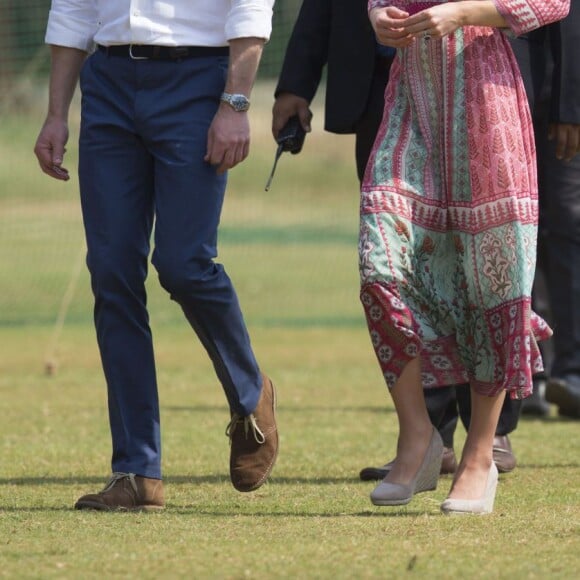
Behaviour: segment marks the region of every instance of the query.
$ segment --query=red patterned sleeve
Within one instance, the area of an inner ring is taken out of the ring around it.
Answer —
[[[518,35],[534,30],[540,27],[562,19],[568,14],[570,7],[570,0],[493,0],[498,11],[506,20],[511,30]]]
[[[368,0],[368,11],[370,12],[373,8],[378,7],[382,7],[393,6],[398,8],[402,10],[406,10],[406,5],[408,4],[408,0]]]

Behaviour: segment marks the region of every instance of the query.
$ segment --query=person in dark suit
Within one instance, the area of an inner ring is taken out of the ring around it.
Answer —
[[[368,16],[366,0],[351,0],[340,2],[329,0],[304,0],[288,43],[282,68],[275,91],[272,130],[275,139],[290,117],[298,115],[305,130],[309,133],[311,117],[310,105],[320,84],[325,66],[327,70],[324,129],[333,133],[355,135],[355,154],[358,178],[362,180],[367,163],[383,113],[385,88],[394,51],[377,43]],[[427,407],[432,422],[440,432],[444,443],[441,474],[454,473],[456,466],[456,459],[453,449],[454,434],[460,412],[463,424],[468,427],[470,418],[469,390],[466,385],[425,390]],[[521,402],[506,398],[499,421],[494,442],[494,460],[500,472],[510,472],[517,463],[508,436],[517,427]],[[366,467],[359,473],[362,480],[384,479],[390,467],[388,463],[381,467]]]
[[[513,40],[513,47],[529,92],[535,130],[538,165],[540,208],[540,220],[538,252],[538,273],[533,296],[539,310],[548,310],[551,325],[554,329],[551,352],[544,355],[551,363],[543,395],[544,378],[540,377],[534,385],[534,395],[523,403],[522,413],[534,415],[547,415],[550,409],[545,400],[556,405],[560,415],[580,419],[580,154],[580,60],[577,56],[580,42],[580,0],[572,0],[569,15],[563,20],[530,33],[527,38]]]
[[[383,112],[385,87],[395,50],[379,46],[376,42],[368,17],[366,0],[348,0],[343,2],[304,0],[287,46],[283,65],[275,92],[272,129],[275,138],[291,116],[298,114],[304,129],[310,131],[311,112],[309,106],[317,91],[325,66],[327,70],[326,85],[325,118],[324,128],[331,133],[356,135],[355,153],[358,177],[361,181]]]

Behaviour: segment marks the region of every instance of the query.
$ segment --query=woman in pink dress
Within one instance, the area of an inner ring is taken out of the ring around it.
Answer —
[[[523,33],[565,17],[569,9],[569,0],[480,0],[445,2],[411,2],[404,0],[369,0],[369,15],[379,43],[398,49],[386,93],[385,113],[362,185],[360,241],[361,298],[377,357],[395,405],[399,421],[397,456],[391,471],[370,495],[374,505],[404,505],[416,494],[437,487],[443,442],[430,423],[423,397],[423,388],[470,382],[472,398],[471,423],[460,463],[448,497],[440,508],[446,513],[489,513],[493,508],[498,473],[492,460],[493,438],[504,396],[523,398],[532,392],[532,374],[543,368],[537,342],[552,334],[546,323],[531,311],[531,290],[535,265],[538,208],[535,152],[531,120],[520,74],[506,35]]]

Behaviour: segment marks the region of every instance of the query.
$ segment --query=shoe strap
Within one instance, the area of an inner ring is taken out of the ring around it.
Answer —
[[[238,424],[243,424],[244,433],[247,440],[250,429],[253,437],[258,444],[263,444],[266,440],[265,436],[258,426],[254,415],[250,414],[249,416],[243,417],[235,413],[234,413],[231,420],[226,429],[225,434],[229,438],[231,443],[234,433]]]

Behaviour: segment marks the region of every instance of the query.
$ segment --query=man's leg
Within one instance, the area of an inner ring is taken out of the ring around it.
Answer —
[[[127,59],[109,58],[97,51],[85,64],[81,78],[83,96],[79,170],[82,208],[88,248],[87,259],[95,301],[94,316],[98,343],[107,384],[109,413],[113,449],[112,464],[113,477],[103,492],[84,496],[75,504],[78,509],[160,509],[164,503],[161,476],[161,456],[159,410],[156,377],[151,334],[146,307],[145,281],[153,216],[152,160],[137,134],[133,114],[135,87],[128,81],[135,63]]]
[[[126,85],[121,88],[113,78],[126,78],[129,59],[109,58],[97,51],[86,63],[82,76],[83,103],[81,124],[79,173],[82,207],[88,247],[88,263],[95,300],[95,321],[97,337],[108,387],[109,407],[113,444],[112,470],[156,478],[161,478],[158,400],[151,332],[149,327],[144,283],[147,273],[149,242],[153,221],[152,161],[136,132],[132,116],[133,88]]]
[[[580,419],[580,155],[576,155],[571,161],[558,160],[555,153],[556,141],[548,141],[548,108],[543,102],[536,117],[536,139],[538,152],[540,201],[543,209],[542,222],[546,237],[547,265],[545,271],[554,328],[554,358],[546,390],[546,400],[558,406],[558,411],[561,415]]]
[[[274,393],[271,381],[261,373],[255,358],[234,287],[223,266],[214,262],[217,252],[217,231],[225,192],[226,178],[204,161],[209,127],[219,105],[219,96],[224,87],[227,57],[205,57],[166,62],[161,70],[149,71],[157,86],[145,94],[142,101],[144,123],[142,131],[145,143],[155,160],[155,246],[152,261],[158,271],[161,284],[179,305],[208,353],[225,392],[233,417],[228,431],[231,438],[231,474],[234,485],[239,491],[250,491],[262,485],[272,469],[276,457],[278,441],[274,415]]]

